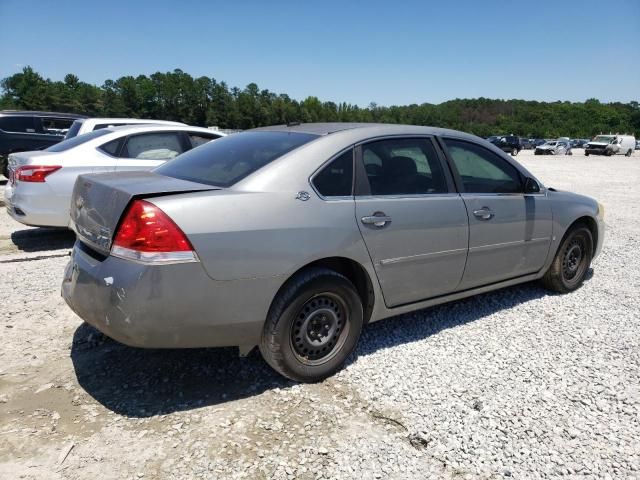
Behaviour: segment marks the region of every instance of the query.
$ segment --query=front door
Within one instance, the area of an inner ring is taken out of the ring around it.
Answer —
[[[524,179],[517,169],[508,161],[493,152],[475,143],[445,138],[444,142],[461,185],[462,196],[469,214],[469,252],[464,276],[459,288],[463,290],[521,276],[539,271],[545,263],[550,246],[552,230],[552,213],[550,203],[544,192],[533,194],[524,194]]]
[[[390,307],[406,304],[441,295],[454,291],[461,280],[466,260],[468,243],[468,219],[463,200],[454,190],[450,177],[430,138],[388,138],[365,144],[358,149],[357,164],[356,219],[382,288],[385,304]]]

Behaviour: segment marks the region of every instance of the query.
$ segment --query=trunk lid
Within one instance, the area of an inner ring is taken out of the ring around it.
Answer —
[[[221,188],[164,176],[148,171],[133,171],[128,173],[121,172],[80,175],[75,184],[70,207],[71,227],[82,241],[105,255],[109,253],[113,237],[122,214],[133,198],[141,198],[153,196],[201,191],[217,190]]]

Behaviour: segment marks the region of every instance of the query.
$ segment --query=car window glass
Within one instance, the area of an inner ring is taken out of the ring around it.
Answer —
[[[112,133],[114,133],[108,130],[100,130],[79,135],[62,141],[46,149],[46,151],[55,152],[60,152],[65,151],[99,137],[105,135]]]
[[[157,160],[169,160],[174,158],[184,151],[183,147],[178,134],[174,132],[156,132],[130,136],[121,155],[123,157],[136,159]]]
[[[50,117],[42,117],[41,120],[42,128],[44,133],[56,135],[65,135],[68,131],[72,124],[74,120],[70,119]]]
[[[35,133],[33,117],[25,116],[5,116],[0,118],[0,129],[7,132],[26,133]]]
[[[219,138],[217,135],[210,135],[198,133],[188,133],[189,138],[192,146],[194,148],[206,143],[214,139]]]
[[[352,196],[353,164],[353,153],[350,149],[334,160],[313,178],[313,183],[319,194],[325,197],[346,196]]]
[[[423,138],[414,138],[410,139],[393,139],[377,141],[362,146],[363,163],[370,187],[371,195],[407,195],[445,193],[448,191],[445,176],[439,159],[431,141]]]
[[[120,138],[106,143],[98,147],[99,149],[108,154],[114,157],[118,156],[117,155],[123,140],[124,139]]]
[[[75,120],[67,132],[65,138],[66,139],[72,138],[78,135],[78,131],[79,132],[81,127],[84,122],[84,120]]]
[[[287,153],[317,138],[318,135],[295,132],[261,131],[249,131],[222,137],[213,142],[209,142],[199,148],[195,148],[153,170],[162,175],[222,187],[227,187],[232,185]]]
[[[522,193],[521,179],[517,169],[494,153],[478,145],[472,143],[450,139],[444,139],[445,144],[462,180],[466,192],[473,193]]]

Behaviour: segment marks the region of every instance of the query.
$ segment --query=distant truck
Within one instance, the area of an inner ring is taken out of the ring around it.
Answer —
[[[597,135],[595,138],[585,145],[585,155],[587,156],[591,154],[608,156],[615,155],[620,155],[631,156],[635,148],[636,140],[634,136],[626,135],[611,134],[609,135]]]

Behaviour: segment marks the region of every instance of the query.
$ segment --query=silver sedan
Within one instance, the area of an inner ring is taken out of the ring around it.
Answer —
[[[145,124],[133,126],[108,127],[74,137],[41,151],[24,152],[11,154],[8,159],[9,180],[5,189],[5,200],[9,215],[22,224],[38,226],[67,227],[69,223],[69,206],[74,183],[78,176],[85,173],[136,170],[150,170],[192,148],[224,135],[205,128],[177,125],[165,126]]]
[[[487,141],[457,131],[415,126],[334,123],[281,126],[258,129],[229,136],[188,152],[152,171],[81,176],[75,184],[70,218],[78,237],[62,283],[63,297],[79,316],[109,336],[130,346],[160,348],[239,346],[242,355],[257,345],[266,361],[281,374],[298,381],[319,381],[335,372],[354,349],[365,323],[528,281],[539,280],[551,290],[566,293],[579,288],[604,239],[603,208],[591,198],[548,188],[517,162]]]

